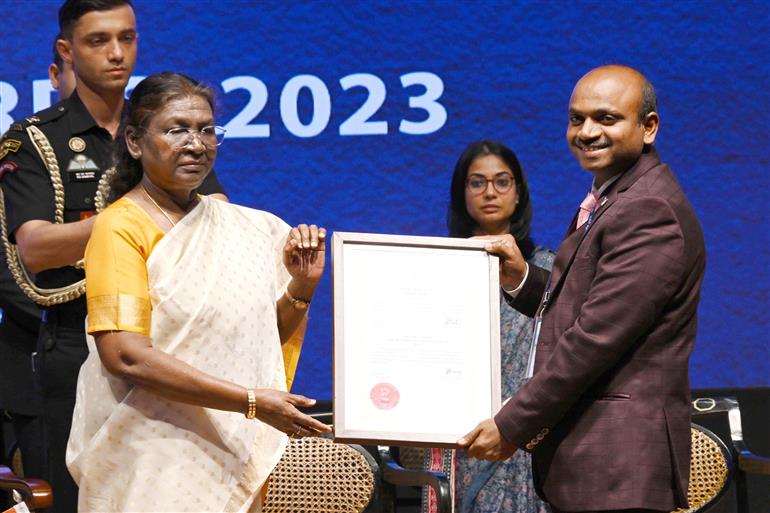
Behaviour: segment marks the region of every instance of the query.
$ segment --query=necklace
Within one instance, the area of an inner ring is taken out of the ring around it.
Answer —
[[[171,224],[173,228],[176,224],[169,215],[152,197],[148,192],[144,186],[145,185],[141,185],[142,190],[145,195],[150,201],[165,217]]]

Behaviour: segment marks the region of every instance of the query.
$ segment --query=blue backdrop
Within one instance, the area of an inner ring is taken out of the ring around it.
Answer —
[[[770,385],[768,294],[770,286],[770,210],[767,115],[770,111],[769,10],[766,2],[642,2],[424,1],[420,2],[350,1],[335,2],[173,1],[135,0],[140,35],[137,77],[165,70],[182,71],[211,84],[220,92],[218,122],[230,130],[215,167],[232,201],[277,213],[289,223],[316,222],[332,230],[443,236],[450,176],[457,156],[470,141],[484,137],[498,138],[514,148],[529,178],[535,210],[533,232],[538,243],[556,248],[566,226],[590,184],[590,176],[578,167],[565,144],[566,108],[572,86],[581,75],[598,64],[620,62],[642,69],[657,88],[662,122],[657,145],[662,158],[672,166],[698,212],[707,238],[708,266],[701,302],[699,336],[691,362],[692,384],[698,387]],[[0,0],[4,20],[0,43],[0,128],[50,102],[45,84],[59,1]],[[328,272],[315,299],[295,390],[321,398],[331,398],[331,286]]]

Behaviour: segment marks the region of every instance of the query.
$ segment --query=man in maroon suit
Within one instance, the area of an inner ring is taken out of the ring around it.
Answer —
[[[516,309],[539,318],[535,332],[534,375],[502,408],[494,418],[483,421],[459,442],[474,458],[505,459],[521,448],[533,454],[534,478],[540,494],[558,512],[594,512],[599,511],[658,512],[687,506],[690,452],[690,419],[688,361],[696,334],[696,312],[705,265],[703,234],[692,208],[668,166],[661,163],[653,146],[659,125],[654,88],[640,72],[624,66],[603,66],[588,73],[577,82],[570,101],[567,140],[580,165],[594,176],[591,194],[584,201],[559,249],[551,273],[526,265],[511,236],[489,242],[487,250],[501,256],[501,281],[508,300]]]

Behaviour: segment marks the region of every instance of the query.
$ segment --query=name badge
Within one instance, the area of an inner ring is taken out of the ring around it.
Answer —
[[[71,171],[68,173],[69,181],[70,183],[93,182],[100,180],[101,172],[99,171]]]

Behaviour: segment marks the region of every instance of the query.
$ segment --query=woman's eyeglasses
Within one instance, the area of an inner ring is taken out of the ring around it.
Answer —
[[[467,177],[466,182],[466,187],[472,194],[483,194],[487,189],[490,182],[496,191],[501,194],[507,193],[513,186],[515,182],[514,177],[507,173],[500,173],[490,179],[478,174],[472,174]]]
[[[226,131],[223,127],[217,126],[207,126],[197,130],[185,127],[174,127],[164,132],[160,132],[172,147],[177,149],[181,149],[193,143],[194,137],[197,137],[206,148],[212,149],[222,144]]]

